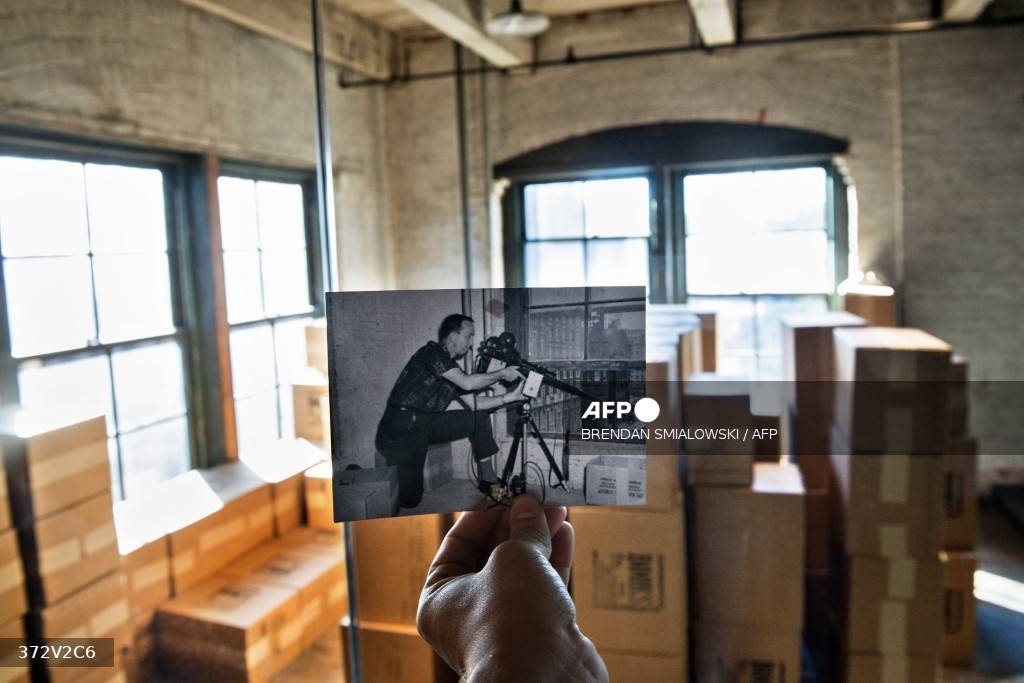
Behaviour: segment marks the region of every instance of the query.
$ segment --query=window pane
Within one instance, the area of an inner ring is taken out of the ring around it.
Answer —
[[[108,363],[104,354],[43,365],[36,360],[20,364],[18,375],[20,404],[24,407],[62,414],[88,416],[102,414],[107,415],[107,431],[111,436],[114,432],[112,401]]]
[[[260,392],[273,389],[276,384],[274,361],[274,348],[272,331],[269,323],[256,326],[230,330],[229,341],[234,395],[236,398],[250,396]]]
[[[161,252],[167,250],[163,179],[163,175],[159,170],[109,165],[87,164],[85,168],[88,203],[88,216],[92,249],[94,253]]]
[[[226,300],[228,323],[234,323],[263,318],[263,307],[260,277],[259,254],[254,250],[244,252],[224,252],[224,263]]]
[[[82,347],[96,337],[92,306],[92,291],[88,258],[77,256],[4,261],[5,283],[13,356],[20,357]]]
[[[261,446],[265,447],[266,441],[278,438],[277,391],[273,389],[248,398],[237,400],[235,404],[238,445],[240,456],[251,450],[258,450]]]
[[[793,313],[824,313],[827,309],[827,302],[824,296],[818,295],[811,296],[780,296],[758,297],[756,304],[756,321],[758,334],[759,350],[760,355],[777,354],[781,359],[782,347],[782,331],[781,316]]]
[[[190,467],[190,452],[186,418],[179,418],[120,436],[125,484],[125,497],[130,498],[144,493],[155,484],[187,471]]]
[[[746,297],[711,297],[707,298],[697,297],[690,297],[687,303],[700,310],[714,311],[718,313],[716,325],[719,348],[725,353],[748,352],[752,354],[756,349],[754,319],[755,309],[752,300]]]
[[[302,188],[297,184],[293,184],[259,181],[256,185],[259,233],[261,246],[265,249],[274,250],[280,248],[288,249],[305,248],[306,244],[304,225],[304,212]]]
[[[622,178],[584,182],[584,199],[586,222],[586,236],[591,237],[598,236],[603,237],[648,236],[650,232],[650,199],[647,178]]]
[[[532,360],[584,360],[584,309],[582,305],[560,308],[531,310],[529,314],[529,355]]]
[[[184,384],[181,354],[177,342],[167,342],[121,351],[115,351],[112,355],[113,376],[116,395],[120,431],[128,430],[166,418],[185,414]]]
[[[526,244],[525,263],[525,282],[527,287],[540,287],[581,286],[585,284],[583,242],[538,242]]]
[[[587,344],[587,359],[645,360],[645,320],[646,312],[644,302],[637,304],[608,304],[591,306]]]
[[[585,299],[585,291],[583,287],[574,287],[570,288],[540,288],[532,290],[529,292],[531,306],[575,303],[583,303]]]
[[[255,183],[250,180],[221,176],[218,180],[218,198],[220,213],[222,248],[226,250],[254,249],[258,246]]]
[[[528,185],[524,189],[525,229],[527,239],[536,239],[578,237],[584,237],[583,182],[567,182],[565,183],[547,183]]]
[[[280,315],[307,311],[311,308],[309,291],[306,250],[276,249],[272,251],[263,251],[262,257],[264,280],[266,314],[271,315]]]
[[[312,322],[312,318],[297,319],[279,322],[274,325],[274,333],[277,370],[277,374],[280,382],[286,382],[307,372],[305,328]]]
[[[10,157],[0,157],[0,238],[4,256],[27,256],[85,254],[88,250],[88,237],[86,215],[84,178],[81,164],[71,162]]]
[[[587,253],[587,285],[626,285],[647,286],[649,278],[648,240],[644,238],[633,238],[635,239],[587,241],[586,245]]]
[[[99,256],[94,257],[94,265],[101,340],[106,343],[169,334],[174,331],[171,304],[170,278],[167,254],[161,253]]]
[[[827,292],[831,290],[831,253],[826,233],[822,231],[802,231],[798,232],[766,232],[738,237],[727,234],[703,234],[686,237],[688,292],[698,294],[765,293],[796,293]]]

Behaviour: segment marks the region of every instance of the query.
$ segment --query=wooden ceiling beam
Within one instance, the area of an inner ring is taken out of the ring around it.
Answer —
[[[989,3],[990,5],[990,0],[943,0],[943,19],[948,21],[961,22],[970,22],[976,20]]]
[[[688,0],[704,45],[711,47],[735,44],[737,36],[735,0]]]
[[[532,58],[532,49],[528,40],[496,37],[487,34],[481,17],[474,11],[466,0],[395,0],[396,4],[419,18],[438,31],[472,51],[492,64],[499,67],[512,67],[529,63]]]

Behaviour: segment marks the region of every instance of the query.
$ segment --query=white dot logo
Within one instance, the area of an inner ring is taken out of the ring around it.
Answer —
[[[637,401],[634,407],[634,414],[637,419],[645,423],[649,423],[656,419],[660,413],[660,406],[656,400],[652,398],[646,397]]]

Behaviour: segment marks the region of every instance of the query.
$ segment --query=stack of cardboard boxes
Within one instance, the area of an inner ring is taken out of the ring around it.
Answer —
[[[836,484],[835,526],[844,564],[844,607],[840,639],[846,680],[934,681],[941,653],[942,627],[943,567],[938,557],[943,529],[942,497],[943,455],[946,445],[946,388],[951,348],[942,341],[915,328],[836,328],[834,338],[837,384],[831,455]]]
[[[750,431],[754,429],[754,419],[751,412],[749,382],[713,373],[694,373],[683,386],[682,409],[683,425],[689,432],[684,442],[686,481],[689,486],[750,486],[752,479],[755,445]]]
[[[18,543],[17,531],[12,525],[8,496],[6,475],[4,468],[0,465],[0,638],[24,639],[24,613],[27,606],[25,596],[24,575]],[[29,676],[28,668],[14,668],[17,662],[5,660],[0,665],[0,680],[4,683],[27,683]]]
[[[305,439],[329,451],[331,447],[329,406],[328,363],[326,323],[321,319],[308,324],[305,329],[305,338],[307,369],[296,376],[284,378],[292,387],[294,430],[295,437]]]
[[[9,408],[0,419],[0,429],[11,515],[17,533],[26,592],[21,596],[21,576],[11,563],[13,547],[10,531],[1,534],[10,603],[4,598],[5,619],[23,610],[26,596],[25,634],[31,638],[101,637],[115,639],[113,667],[93,668],[45,667],[40,661],[32,662],[40,679],[55,681],[114,681],[123,676],[121,648],[127,645],[130,613],[127,588],[120,566],[113,521],[105,417],[63,420],[53,416]]]

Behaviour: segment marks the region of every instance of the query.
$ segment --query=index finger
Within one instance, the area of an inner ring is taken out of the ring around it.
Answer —
[[[465,511],[456,521],[443,540],[428,571],[424,590],[430,590],[454,577],[478,571],[482,562],[490,552],[493,535],[503,515],[503,510]]]

